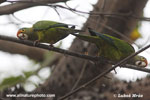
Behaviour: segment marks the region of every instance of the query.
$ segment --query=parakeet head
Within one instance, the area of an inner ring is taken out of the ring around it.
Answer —
[[[30,28],[22,28],[20,29],[19,29],[17,33],[17,37],[22,40],[28,40],[28,35],[30,31]]]
[[[145,57],[141,56],[136,56],[135,59],[135,65],[141,67],[146,67],[148,64],[147,59]]]

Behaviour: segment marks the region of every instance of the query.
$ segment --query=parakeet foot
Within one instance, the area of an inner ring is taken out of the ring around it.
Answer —
[[[82,51],[83,51],[85,55],[89,55],[88,54],[87,48],[84,47]]]
[[[35,40],[33,44],[35,46],[39,45],[40,44],[39,40]]]
[[[88,55],[88,52],[84,52],[85,55]]]
[[[50,48],[54,48],[53,44],[50,44],[49,46]]]
[[[71,26],[72,29],[75,29],[75,26]]]

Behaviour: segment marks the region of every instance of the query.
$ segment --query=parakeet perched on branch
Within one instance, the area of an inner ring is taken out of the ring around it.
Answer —
[[[17,33],[17,37],[22,40],[29,40],[37,42],[35,41],[37,41],[45,43],[50,43],[51,45],[68,36],[69,34],[79,32],[83,30],[78,30],[74,29],[75,27],[74,25],[70,25],[62,23],[52,21],[48,21],[44,20],[46,21],[39,21],[34,24],[33,25],[31,28],[23,28],[19,29],[19,31]]]
[[[119,61],[130,55],[135,52],[134,48],[128,43],[115,37],[105,34],[103,34],[96,32],[89,28],[89,33],[90,31],[91,36],[78,34],[71,34],[74,35],[80,39],[90,42],[95,44],[99,50],[99,51],[98,55],[106,58],[110,60],[115,62],[118,61]],[[147,66],[147,62],[146,58],[136,55],[138,56],[133,57],[130,61],[126,62],[129,64],[135,65],[141,67],[145,67]]]

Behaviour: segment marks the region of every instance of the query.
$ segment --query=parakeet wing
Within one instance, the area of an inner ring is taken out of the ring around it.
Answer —
[[[112,36],[105,34],[101,34],[105,37],[102,38],[114,47],[117,48],[115,49],[125,54],[122,54],[122,56],[129,55],[130,55],[130,54],[135,52],[134,48],[130,45],[132,44],[127,43],[129,42],[124,41]],[[107,38],[106,39],[106,37],[107,37]]]
[[[132,45],[125,41],[115,38],[114,42],[115,46],[119,49],[118,50],[124,53],[124,55],[127,55],[135,52],[135,51]],[[113,36],[113,38],[114,38],[114,37]]]
[[[90,29],[89,30],[90,34],[93,36],[97,36],[102,39],[106,42],[113,46],[117,49],[117,46],[115,44],[113,39],[112,38],[112,37],[107,36],[107,35],[96,32]]]
[[[68,27],[69,25],[57,22],[49,21],[40,21],[36,23],[33,25],[34,32],[35,31],[41,31],[46,30],[50,28],[63,27],[69,28]]]
[[[135,52],[134,48],[128,43],[115,37],[105,34],[102,34],[94,31],[89,28],[89,31],[92,36],[97,36],[104,41],[99,42],[101,46],[106,46],[107,44],[108,47],[111,46],[115,48],[116,50],[117,52],[118,50],[118,54],[120,51],[120,56],[123,57],[129,56],[130,54]]]
[[[42,21],[38,21],[38,22],[34,24],[32,28],[33,28],[34,34],[36,34],[38,36],[38,40],[40,40],[40,42],[44,42],[48,43],[53,44],[64,38],[69,35],[69,34],[78,32],[79,31],[74,29],[75,27],[74,25],[66,24],[52,21],[48,21],[44,20]],[[70,26],[72,27],[69,27]]]

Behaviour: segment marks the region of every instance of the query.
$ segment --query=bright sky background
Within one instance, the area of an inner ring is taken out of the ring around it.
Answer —
[[[10,36],[16,37],[16,33],[19,28],[24,27],[30,27],[34,23],[37,21],[42,20],[50,20],[62,22],[70,24],[73,24],[78,25],[78,28],[81,28],[83,23],[85,22],[88,17],[88,15],[80,16],[67,10],[66,10],[59,8],[56,10],[59,12],[60,16],[60,18],[57,14],[53,8],[41,6],[39,7],[34,7],[19,11],[13,14],[19,19],[22,19],[19,21],[16,19],[11,15],[10,16],[6,15],[0,16],[0,34]],[[11,54],[0,51],[0,62],[1,60],[0,69],[0,81],[5,77],[7,77],[13,75],[21,75],[22,73],[22,71],[27,70],[35,69],[38,65],[34,65],[34,63],[32,61],[28,60],[28,58],[24,56],[16,54]],[[133,70],[122,68],[117,68],[117,72],[116,76],[120,78],[120,79],[131,80],[133,81],[139,78],[145,77],[147,74],[143,72]],[[98,1],[96,0],[71,0],[66,3],[72,8],[76,8],[77,10],[86,11],[90,11],[94,8],[90,5],[93,4],[94,4]],[[140,39],[136,41],[136,43],[142,45],[147,39],[149,35],[150,37],[150,27],[149,29],[150,23],[148,22],[142,22],[142,26],[140,29],[140,31],[143,37]],[[62,48],[66,49],[70,47],[72,40],[73,42],[74,37],[70,35],[71,36],[69,36],[63,40]],[[150,17],[150,11],[149,13],[150,5],[150,1],[148,1],[148,3],[144,10],[144,16],[149,17]],[[148,59],[149,62],[150,60],[150,48],[149,50],[145,50],[149,52],[144,52],[140,54],[144,56]],[[41,75],[48,75],[49,71],[43,69],[43,74],[41,71]],[[11,24],[12,21],[16,22],[21,25],[16,26],[13,24]],[[36,77],[32,77],[31,80],[36,79],[34,80],[39,81]],[[22,21],[30,23],[26,23],[22,24],[21,20]],[[58,3],[63,5],[66,6],[63,3]],[[2,4],[5,5],[6,3]],[[59,44],[58,42],[56,45]],[[30,85],[29,87],[26,88],[30,88]]]

